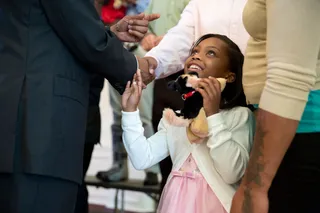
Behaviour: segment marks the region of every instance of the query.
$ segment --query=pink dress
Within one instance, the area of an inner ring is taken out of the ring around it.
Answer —
[[[226,211],[217,197],[208,184],[205,179],[200,172],[191,154],[184,163],[180,170],[171,172],[172,177],[166,185],[162,194],[161,198],[157,212],[160,213],[226,213]]]

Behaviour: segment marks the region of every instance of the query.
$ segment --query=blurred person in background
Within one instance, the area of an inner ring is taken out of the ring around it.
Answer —
[[[112,108],[113,116],[113,123],[111,129],[112,133],[113,155],[113,163],[111,169],[106,171],[102,171],[98,172],[97,177],[104,181],[119,181],[128,179],[128,167],[127,154],[123,145],[122,139],[121,116],[121,97],[115,89],[109,84],[110,103]],[[152,97],[149,95],[153,88],[151,85],[144,90],[144,94],[140,106],[140,112],[141,118],[144,124],[145,130],[145,135],[149,136],[153,134],[152,119]],[[124,3],[127,3],[126,13],[132,15],[142,12],[144,12],[149,3],[149,0],[129,0]],[[157,165],[145,170],[146,176],[144,183],[146,185],[154,185],[158,184],[158,177],[159,169]],[[138,56],[143,57],[145,52],[143,49],[143,53],[135,51],[139,44],[140,43],[130,43],[126,42],[124,46]],[[163,0],[158,2],[162,4]],[[147,10],[146,13],[151,14]],[[149,31],[147,35],[149,36]],[[149,29],[150,32],[150,26]]]

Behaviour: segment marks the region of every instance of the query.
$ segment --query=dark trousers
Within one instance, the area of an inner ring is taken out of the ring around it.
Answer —
[[[85,143],[84,151],[83,166],[83,180],[81,185],[80,186],[78,191],[76,205],[74,213],[87,213],[89,212],[88,197],[88,192],[87,187],[84,180],[91,161],[91,157],[93,152],[94,146],[96,144],[92,143]]]
[[[153,113],[152,117],[153,127],[156,133],[158,125],[162,117],[163,110],[166,108],[170,108],[174,110],[178,110],[183,108],[183,102],[180,95],[176,92],[172,91],[167,88],[167,83],[172,80],[175,80],[178,76],[182,74],[184,72],[180,72],[176,74],[175,74],[164,79],[160,79],[155,81],[154,90],[154,94]],[[159,163],[162,178],[161,185],[161,192],[162,192],[165,185],[168,177],[171,172],[172,168],[172,162],[170,157],[168,157]]]
[[[269,213],[320,213],[320,137],[320,133],[309,133],[307,134],[297,134],[294,139],[281,164],[269,191]]]
[[[75,205],[78,188],[78,184],[74,182],[64,180],[45,176],[34,175],[21,173],[7,174],[0,173],[0,212],[3,213],[73,213]]]

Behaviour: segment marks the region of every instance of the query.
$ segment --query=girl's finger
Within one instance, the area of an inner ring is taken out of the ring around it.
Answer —
[[[203,79],[199,84],[200,87],[203,87],[203,90],[207,93],[208,97],[209,98],[213,98],[214,96],[214,95],[210,87],[209,83],[208,83]]]
[[[126,85],[126,90],[130,88],[130,86],[131,82],[129,80]]]
[[[216,92],[221,92],[221,86],[218,80],[217,79],[210,76],[209,79],[212,83],[212,85]]]
[[[195,90],[197,91],[202,95],[203,99],[209,99],[209,97],[207,93],[204,89],[198,88]]]
[[[142,83],[142,78],[140,69],[138,69],[136,73],[137,79],[138,84],[141,85]]]
[[[212,95],[211,97],[214,98],[217,96],[219,91],[218,91],[214,85],[216,83],[213,81],[216,79],[212,78],[213,80],[212,80],[208,78],[205,78],[207,79],[203,79],[207,82],[209,88]]]
[[[132,85],[132,94],[136,94],[137,92],[137,83],[135,80]]]
[[[143,85],[142,79],[141,72],[139,68],[137,72],[138,86],[138,91],[139,97],[141,95],[142,91],[142,83]]]
[[[205,79],[209,86],[211,91],[213,91],[211,92],[215,94],[219,91],[217,91],[215,85],[214,87],[215,81],[217,79],[210,77],[206,79]]]

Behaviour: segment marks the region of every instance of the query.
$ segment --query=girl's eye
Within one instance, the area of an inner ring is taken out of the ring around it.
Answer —
[[[216,55],[214,51],[210,50],[210,52],[209,50],[207,54],[210,56],[215,56]]]

